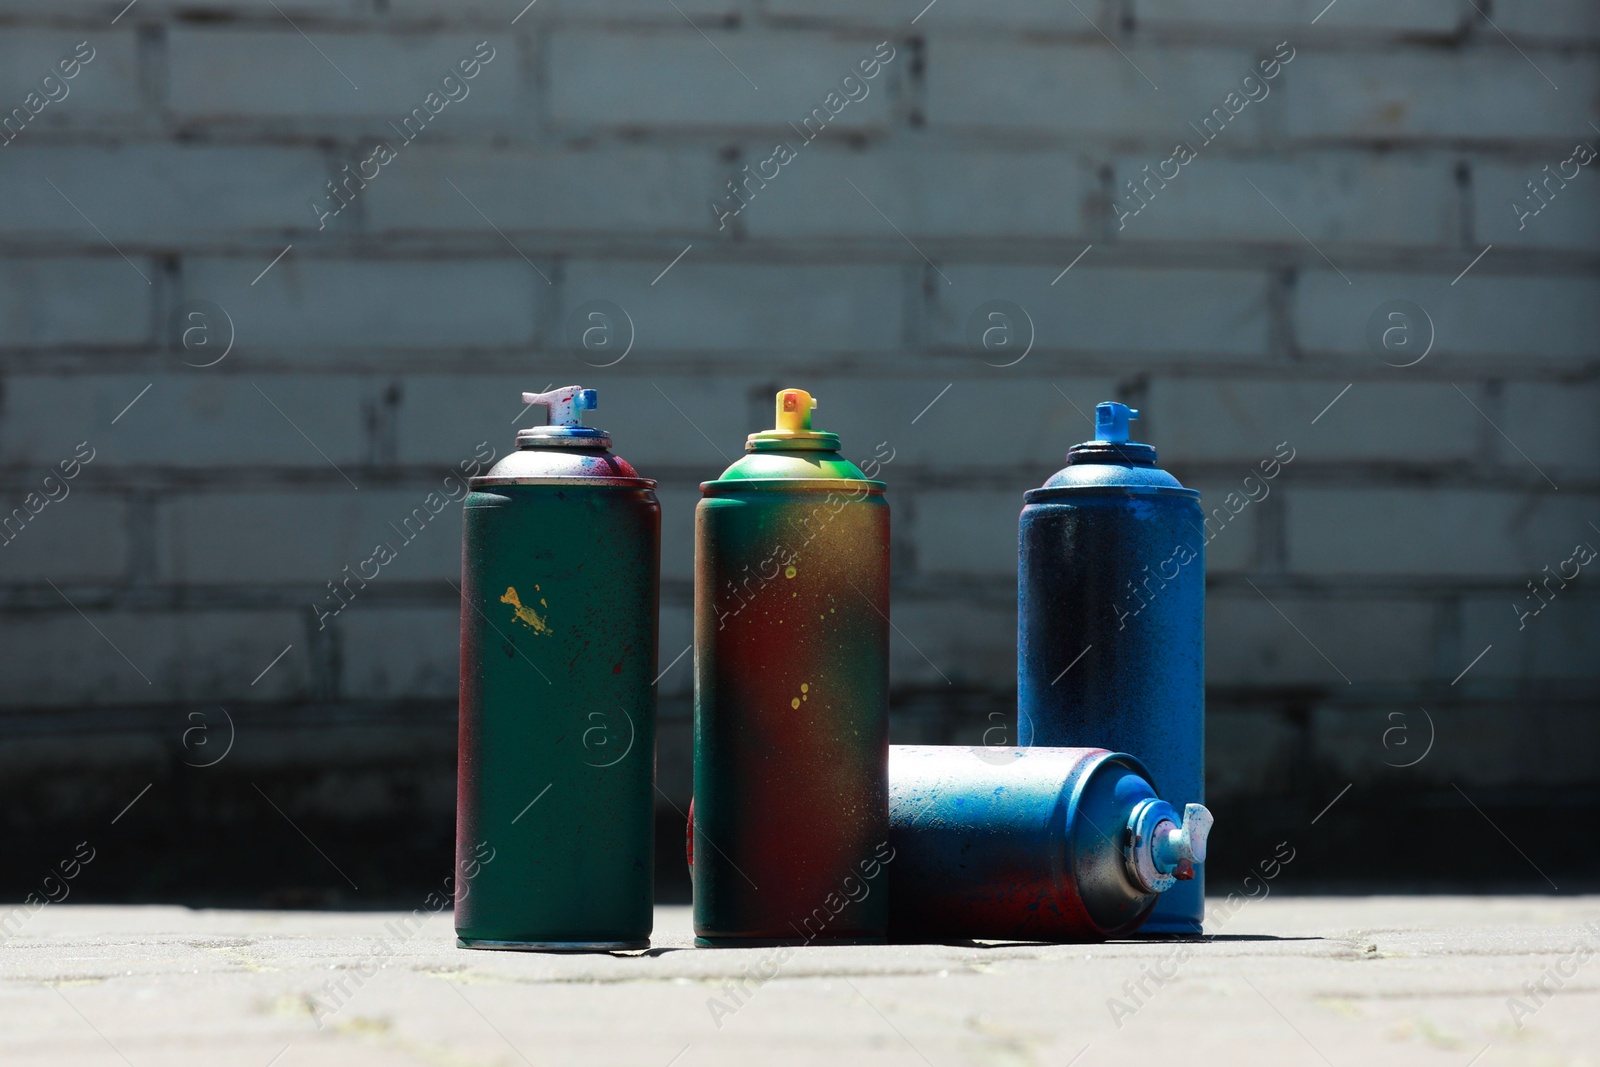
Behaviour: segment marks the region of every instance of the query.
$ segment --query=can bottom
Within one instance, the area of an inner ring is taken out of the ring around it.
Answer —
[[[649,949],[650,940],[577,942],[537,941],[516,941],[458,938],[456,943],[458,948],[469,949],[564,953],[602,952]]]
[[[706,937],[697,935],[694,942],[696,947],[713,948],[745,948],[827,946],[859,946],[888,944],[887,937],[835,938],[766,938],[727,936]]]

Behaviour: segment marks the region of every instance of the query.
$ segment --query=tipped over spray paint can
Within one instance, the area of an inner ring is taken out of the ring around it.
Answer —
[[[800,389],[778,392],[776,429],[749,435],[744,456],[703,488],[696,514],[695,658],[695,779],[691,858],[697,943],[724,946],[768,942],[882,942],[887,918],[882,886],[858,893],[864,874],[878,871],[887,843],[887,748],[889,517],[883,486],[840,455],[838,435],[811,429],[812,397]]]
[[[1204,856],[1212,816],[1201,804],[1191,804],[1181,811],[1157,797],[1139,760],[1098,748],[890,746],[891,859],[888,863],[891,937],[898,941],[973,939],[1069,941],[1097,941],[1135,931],[1161,897],[1184,883]]]
[[[1128,421],[1138,413],[1117,402],[1096,407],[1096,439],[1070,448],[1067,465],[1038,489],[1027,491],[1020,521],[1019,602],[1019,738],[1023,745],[1103,747],[1133,755],[1148,768],[1154,788],[1177,809],[1204,802],[1204,528],[1198,493],[1157,467],[1154,448],[1128,440]],[[1161,895],[1142,930],[1161,933],[1199,933],[1203,921],[1204,869],[1197,864],[1193,877]]]
[[[464,513],[455,925],[461,947],[569,951],[648,947],[653,906],[655,704],[660,520],[655,484],[609,451],[610,435],[581,424],[581,411],[597,407],[595,390],[568,387],[522,399],[550,410],[549,424],[519,431],[516,450],[472,482]]]

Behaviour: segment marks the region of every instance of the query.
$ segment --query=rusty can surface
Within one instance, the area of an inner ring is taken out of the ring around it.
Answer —
[[[1141,763],[1132,756],[1095,748],[898,746],[890,746],[890,806],[892,858],[888,863],[891,937],[898,941],[943,941],[961,939],[1093,941],[1126,934],[1138,928],[1164,893],[1190,879],[1203,857],[1212,816],[1198,803],[1179,811],[1158,798]]]
[[[696,939],[707,946],[778,941],[879,942],[886,934],[885,893],[853,891],[887,848],[887,750],[889,513],[883,487],[838,453],[838,436],[810,429],[812,398],[800,389],[778,393],[777,429],[749,435],[747,454],[715,481],[704,483],[696,514],[695,657],[695,771],[692,866]]]

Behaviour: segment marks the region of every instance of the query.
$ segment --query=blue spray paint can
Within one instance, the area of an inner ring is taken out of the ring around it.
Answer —
[[[1156,796],[1138,759],[1099,748],[891,746],[889,760],[890,805],[889,912],[891,939],[901,941],[966,939],[1092,941],[1124,935],[1138,928],[1160,896],[1186,884],[1196,862],[1203,861],[1212,817],[1202,805],[1192,803],[1180,812]]]
[[[1040,488],[1028,491],[1020,518],[1019,603],[1019,739],[1023,745],[1101,747],[1133,755],[1148,768],[1155,791],[1176,809],[1204,802],[1204,534],[1200,495],[1157,466],[1154,448],[1128,440],[1128,421],[1139,413],[1115,402],[1096,407],[1096,439],[1070,448],[1067,465]],[[1161,933],[1200,933],[1204,903],[1203,863],[1195,865],[1194,877],[1161,894],[1142,930]]]

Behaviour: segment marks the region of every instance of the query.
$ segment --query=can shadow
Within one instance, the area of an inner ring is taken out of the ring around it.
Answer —
[[[1302,936],[1240,935],[1152,935],[1128,937],[1095,942],[1032,941],[1028,940],[1006,941],[977,941],[956,939],[943,941],[895,942],[897,944],[935,944],[947,947],[987,950],[1026,947],[1054,947],[1088,945],[1197,944],[1217,942],[1280,942],[1323,941],[1327,938],[1314,935]]]

